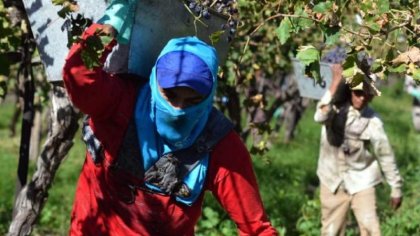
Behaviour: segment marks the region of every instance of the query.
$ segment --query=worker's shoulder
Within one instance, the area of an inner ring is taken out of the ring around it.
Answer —
[[[383,126],[383,124],[382,120],[380,116],[375,110],[368,106],[364,110],[362,116],[369,119],[370,121],[369,120],[370,125],[377,127]]]

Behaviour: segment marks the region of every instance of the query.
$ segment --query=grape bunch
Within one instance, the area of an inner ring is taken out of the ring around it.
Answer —
[[[238,24],[238,17],[237,0],[186,0],[186,3],[190,10],[196,14],[197,16],[202,17],[206,19],[210,19],[211,17],[210,9],[211,9],[218,13],[228,16],[227,22],[221,26],[221,30],[228,30],[229,34],[228,37],[228,41],[232,40],[237,28]]]
[[[369,55],[366,51],[359,51],[357,54],[357,63],[360,69],[366,73],[369,73],[371,67],[374,61],[375,60],[371,57]]]
[[[325,54],[321,60],[322,61],[328,63],[337,64],[341,64],[347,57],[346,49],[345,48],[341,46],[337,46],[330,51]]]

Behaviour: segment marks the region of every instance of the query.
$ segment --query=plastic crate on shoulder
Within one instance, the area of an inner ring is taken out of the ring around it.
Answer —
[[[305,73],[305,69],[304,64],[294,58],[292,60],[295,77],[296,81],[298,85],[300,96],[314,99],[318,100],[322,97],[329,87],[331,83],[332,79],[332,73],[331,69],[330,64],[322,62],[320,64],[320,70],[322,82],[318,83],[312,78],[308,77]]]
[[[137,3],[136,13],[130,41],[128,45],[119,45],[110,56],[105,65],[107,70],[111,72],[125,72],[134,73],[147,78],[162,48],[171,38],[194,35],[211,45],[210,35],[221,31],[221,25],[227,23],[227,17],[212,11],[210,19],[201,18],[198,22],[181,0],[142,0]],[[53,5],[51,0],[26,0],[24,3],[43,63],[46,69],[47,79],[51,81],[62,81],[62,68],[68,52],[67,44],[68,40],[66,26],[69,22],[61,18],[56,14],[62,7]],[[104,13],[109,1],[101,0],[85,0],[77,2],[80,9],[76,14],[80,13],[96,22]],[[219,41],[213,45],[217,50],[220,63],[224,62],[227,56],[229,44],[227,38],[228,30],[225,30]]]

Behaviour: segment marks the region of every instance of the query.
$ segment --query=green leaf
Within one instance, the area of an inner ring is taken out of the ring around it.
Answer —
[[[226,31],[220,30],[222,31],[217,31],[211,34],[209,37],[212,45],[215,45],[218,41],[219,43],[220,38],[224,33]]]
[[[413,79],[417,81],[418,82],[420,82],[420,69],[416,69],[418,68],[412,70],[412,75]]]
[[[317,84],[321,83],[322,80],[320,72],[320,66],[319,61],[318,61],[311,63],[307,68],[306,66],[305,71],[308,76],[314,79]]]
[[[354,75],[355,71],[355,70],[357,67],[357,66],[355,63],[353,67],[350,67],[345,70],[344,69],[342,74],[344,78],[350,78]]]
[[[383,66],[382,65],[381,60],[375,60],[372,65],[370,69],[371,72],[373,73],[377,73],[383,70]]]
[[[102,43],[101,39],[98,35],[94,35],[89,37],[85,40],[87,47],[87,49],[98,52],[99,51],[104,49],[104,45]]]
[[[330,9],[332,8],[332,2],[328,1],[324,2],[321,2],[315,5],[313,9],[314,12],[319,13],[324,13]]]
[[[378,0],[378,14],[380,14],[380,15],[384,13],[389,12],[390,8],[390,5],[389,0]]]
[[[291,36],[290,31],[291,33],[292,26],[289,18],[287,17],[281,21],[280,25],[276,30],[277,37],[279,38],[281,44],[285,44],[290,37]]]
[[[354,74],[357,69],[356,59],[354,54],[352,55],[347,57],[343,65],[343,72],[342,74],[345,79],[353,77]]]
[[[10,62],[5,54],[0,54],[0,75],[2,75],[9,76],[10,72]]]
[[[101,64],[99,60],[99,56],[94,52],[86,49],[81,52],[81,57],[84,64],[88,69],[94,69],[92,68],[97,67],[101,66]]]
[[[333,45],[337,43],[340,37],[340,27],[330,27],[324,30],[325,43],[328,45]]]
[[[295,15],[302,16],[303,18],[298,17],[294,18],[289,18],[289,19],[294,27],[292,29],[294,33],[298,33],[300,30],[305,29],[311,28],[314,24],[315,23],[311,20],[307,18],[309,18],[307,13],[302,9],[304,8],[299,8],[295,11]]]
[[[53,5],[62,5],[69,0],[52,0]]]
[[[368,24],[366,24],[366,25],[372,33],[375,33],[380,31],[381,30],[381,26],[378,23],[374,22],[368,22]]]
[[[105,46],[109,44],[113,39],[114,38],[108,35],[103,35],[101,36],[100,37],[102,44],[103,45]]]
[[[347,83],[349,83],[350,87],[354,87],[358,85],[364,81],[365,75],[359,68],[356,68],[355,74],[350,78],[346,79]]]
[[[202,226],[206,228],[212,228],[216,226],[219,223],[220,219],[218,212],[209,207],[205,207],[203,211],[203,214],[205,218],[201,223]]]
[[[406,64],[402,64],[396,67],[389,67],[386,69],[390,72],[397,73],[405,73],[407,69],[407,65]]]
[[[62,9],[57,12],[58,16],[60,16],[60,18],[65,18],[66,16],[70,11],[71,10],[67,7],[63,7]]]
[[[306,66],[307,66],[316,61],[319,61],[320,59],[320,52],[314,46],[310,45],[308,46],[303,46],[299,47],[298,52],[296,56],[296,58]]]

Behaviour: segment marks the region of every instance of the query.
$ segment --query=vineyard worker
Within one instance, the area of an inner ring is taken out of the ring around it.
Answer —
[[[385,133],[382,122],[378,116],[368,105],[375,95],[375,91],[368,83],[364,82],[351,89],[348,85],[341,82],[342,67],[338,64],[333,64],[333,79],[330,87],[318,104],[316,112],[314,117],[315,121],[323,124],[321,135],[320,153],[318,163],[317,174],[320,180],[320,196],[322,212],[322,235],[344,235],[345,231],[347,211],[351,207],[358,223],[361,235],[380,235],[380,227],[376,209],[375,186],[382,181],[381,169],[387,181],[391,187],[391,207],[396,210],[400,207],[402,200],[402,179],[399,173],[391,146]]]
[[[419,132],[420,132],[420,86],[418,86],[416,82],[411,75],[406,75],[405,78],[405,88],[409,95],[410,94],[413,98],[412,116],[412,120],[415,130]]]
[[[249,153],[238,135],[224,116],[212,107],[213,98],[216,91],[218,62],[215,49],[194,37],[175,38],[169,41],[162,51],[152,71],[148,83],[142,83],[140,79],[131,79],[123,74],[107,74],[98,66],[89,71],[83,63],[81,57],[81,49],[85,47],[87,38],[99,32],[115,36],[116,32],[111,25],[94,24],[85,31],[82,41],[72,46],[63,69],[65,86],[74,105],[90,117],[84,127],[84,138],[88,144],[87,156],[78,183],[71,219],[70,235],[194,235],[194,228],[201,214],[204,195],[206,189],[211,192],[237,226],[239,235],[277,235],[276,231],[267,218],[259,192]],[[224,135],[213,145],[202,133],[211,136],[218,132]],[[101,58],[103,62],[116,43],[115,38],[106,48]],[[202,156],[197,162],[187,162],[198,154]],[[203,140],[208,147],[197,145]],[[189,170],[189,165],[195,163],[195,167]],[[207,129],[209,123],[212,129]],[[188,149],[193,146],[197,149]]]

